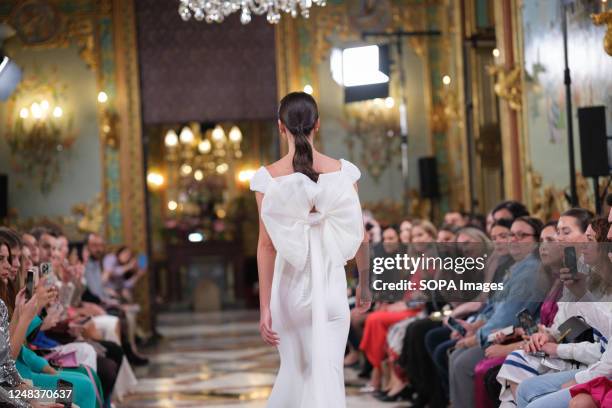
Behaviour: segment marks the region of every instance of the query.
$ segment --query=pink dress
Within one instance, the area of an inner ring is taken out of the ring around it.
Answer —
[[[595,403],[598,408],[608,408],[612,407],[612,380],[605,377],[598,377],[586,383],[576,385],[570,388],[570,393],[573,397],[581,393],[590,394]]]

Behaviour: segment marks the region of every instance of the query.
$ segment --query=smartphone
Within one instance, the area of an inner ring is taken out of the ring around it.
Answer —
[[[52,264],[48,262],[45,262],[40,264],[39,273],[39,278],[43,280],[44,284],[45,287],[48,288],[54,285],[55,281],[53,271]]]
[[[531,315],[527,309],[522,309],[517,315],[518,322],[520,327],[524,330],[525,334],[530,336],[538,331],[538,327],[536,323]]]
[[[544,358],[548,356],[545,352],[540,350],[541,351],[532,352],[528,353],[529,355],[534,356],[540,358]]]
[[[465,336],[467,334],[467,330],[455,319],[453,317],[449,317],[448,320],[448,326],[453,330],[458,332],[461,336]]]
[[[72,408],[72,399],[73,385],[71,382],[61,379],[57,380],[57,389],[58,395],[55,402],[58,404],[62,404],[65,408]]]
[[[35,272],[33,268],[32,268],[27,271],[27,274],[25,286],[25,292],[26,300],[30,300],[33,295],[34,287],[34,282]]]
[[[148,262],[147,255],[143,253],[138,256],[138,268],[141,269],[146,269],[148,264]]]
[[[490,333],[487,339],[488,342],[492,342],[495,340],[497,333],[500,333],[506,336],[512,335],[514,332],[514,326],[508,326],[500,330]]]
[[[44,262],[40,264],[40,277],[44,279],[44,278],[52,272],[52,264],[49,262]]]
[[[564,250],[564,263],[565,267],[569,269],[571,274],[575,277],[576,276],[578,272],[577,265],[577,259],[575,247],[565,247]]]

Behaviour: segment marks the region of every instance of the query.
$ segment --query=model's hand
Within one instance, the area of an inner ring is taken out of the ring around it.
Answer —
[[[273,346],[277,346],[279,343],[279,338],[277,333],[272,330],[272,324],[271,313],[269,309],[261,310],[260,317],[259,329],[263,340],[266,343]]]
[[[371,306],[371,293],[368,297],[368,294],[364,293],[362,293],[362,289],[359,285],[356,289],[356,295],[355,299],[356,303],[355,306],[357,311],[362,314],[366,313],[370,308]]]

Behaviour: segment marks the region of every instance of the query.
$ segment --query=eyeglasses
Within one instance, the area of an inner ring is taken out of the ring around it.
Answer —
[[[520,232],[514,233],[515,232],[511,232],[507,235],[511,238],[517,238],[518,240],[522,240],[527,237],[535,237],[536,235],[537,234]]]
[[[502,240],[507,240],[511,237],[510,233],[501,233],[499,234],[490,236],[493,241]]]

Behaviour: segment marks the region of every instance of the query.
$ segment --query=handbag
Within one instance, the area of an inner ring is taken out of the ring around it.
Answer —
[[[44,356],[47,361],[54,366],[64,368],[74,368],[79,366],[76,355],[76,351],[74,351],[63,353],[58,351],[54,351]]]
[[[560,342],[569,343],[594,342],[594,335],[593,328],[585,322],[584,318],[580,316],[572,316],[560,325],[558,329],[561,336]]]

